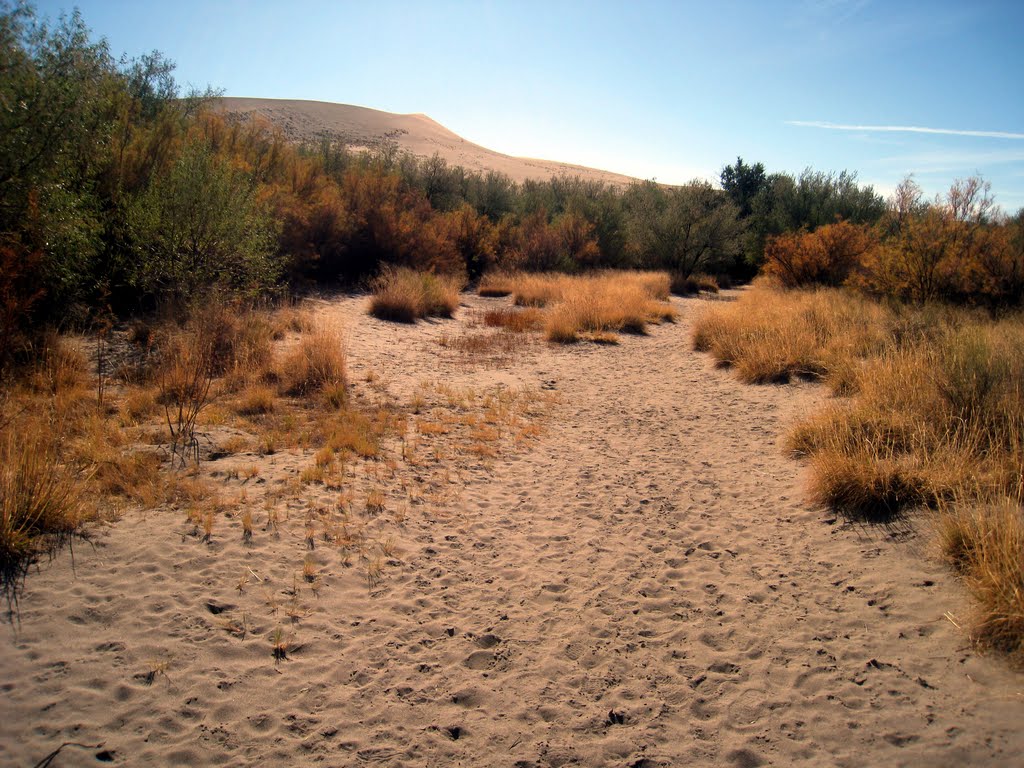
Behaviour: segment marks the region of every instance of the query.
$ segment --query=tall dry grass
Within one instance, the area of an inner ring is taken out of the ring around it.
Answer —
[[[369,314],[384,320],[411,323],[421,318],[432,317],[451,317],[459,304],[459,298],[464,282],[461,277],[417,271],[403,267],[399,268],[385,268],[374,282]]]
[[[0,591],[11,606],[17,599],[19,589],[30,566],[41,556],[53,553],[81,532],[88,514],[78,479],[70,468],[61,463],[52,442],[39,434],[8,434],[0,442]]]
[[[674,319],[675,314],[667,300],[669,296],[670,278],[667,273],[651,272],[619,272],[608,271],[584,275],[569,275],[558,273],[515,273],[501,275],[496,284],[509,288],[516,306],[545,309],[544,330],[546,339],[554,342],[569,343],[577,341],[586,333],[602,340],[608,332],[644,333],[648,325]],[[481,286],[492,292],[497,290],[490,281],[482,280]]]
[[[320,392],[335,391],[346,387],[346,356],[343,337],[340,329],[326,324],[319,324],[303,335],[295,346],[284,356],[279,368],[279,376],[282,390],[287,394],[295,396],[309,396]]]
[[[880,352],[888,342],[895,319],[890,311],[873,301],[834,290],[782,293],[761,284],[746,291],[737,302],[718,303],[708,308],[695,321],[693,340],[695,349],[711,353],[720,364],[734,368],[738,376],[747,383],[785,383],[792,377],[826,380],[835,393],[848,392],[853,385],[857,367],[861,361]]]
[[[996,319],[969,311],[944,308],[888,308],[856,295],[837,290],[778,292],[762,287],[747,291],[738,301],[708,309],[695,325],[694,345],[734,368],[745,382],[769,382],[800,375],[826,380],[838,394],[847,394],[793,429],[788,447],[811,462],[810,498],[856,519],[887,523],[915,508],[933,507],[944,554],[960,572],[977,603],[976,637],[988,644],[1013,653],[1024,663],[1024,527],[1021,501],[1024,496],[1024,317]]]

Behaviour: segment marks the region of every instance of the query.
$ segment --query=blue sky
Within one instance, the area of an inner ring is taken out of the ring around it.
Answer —
[[[160,3],[89,0],[37,2],[38,11],[51,17],[77,6],[96,35],[106,37],[114,54],[136,55],[157,48],[176,62],[179,82],[222,88],[227,95],[310,99],[347,103],[404,113],[424,113],[471,141],[505,153],[568,161],[673,184],[697,177],[716,180],[722,167],[740,155],[748,162],[763,162],[768,171],[851,170],[885,195],[910,172],[930,195],[945,190],[953,180],[981,172],[1006,211],[1024,208],[1024,2],[861,0],[614,2],[593,1],[359,2],[188,0]]]

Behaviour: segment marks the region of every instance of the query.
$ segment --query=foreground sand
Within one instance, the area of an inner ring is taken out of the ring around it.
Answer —
[[[259,529],[249,547],[225,524],[207,545],[190,535],[178,510],[131,514],[84,546],[32,574],[1,662],[0,765],[32,765],[65,740],[104,747],[66,749],[52,765],[298,765],[518,766],[831,765],[1012,765],[1024,752],[1024,680],[994,659],[979,656],[945,614],[965,615],[965,600],[951,577],[932,558],[926,534],[851,526],[802,501],[802,468],[781,453],[781,435],[827,396],[815,386],[742,386],[688,346],[690,319],[702,302],[675,300],[682,319],[615,347],[530,345],[507,365],[475,365],[434,343],[441,334],[458,334],[467,317],[404,328],[365,317],[365,298],[347,298],[320,305],[321,314],[340,317],[348,329],[352,378],[361,397],[407,400],[423,379],[476,387],[502,385],[558,394],[539,438],[493,458],[467,462],[450,476],[451,493],[426,496],[388,530],[395,550],[378,583],[369,587],[358,562],[348,566],[331,546],[313,550],[324,580],[317,597],[300,584],[302,611],[295,622],[280,616],[307,550],[301,522],[285,522],[278,539]],[[269,487],[309,464],[310,455],[235,458],[260,465],[260,480]],[[272,659],[271,632],[284,623],[293,646],[286,661]],[[284,511],[329,500],[329,491],[311,487],[308,498],[281,502]],[[225,632],[225,616],[244,621],[244,634]],[[504,305],[508,300],[465,298],[472,307]],[[238,576],[251,568],[253,581],[237,592]],[[266,509],[252,491],[258,525]],[[203,471],[224,475],[211,460]]]

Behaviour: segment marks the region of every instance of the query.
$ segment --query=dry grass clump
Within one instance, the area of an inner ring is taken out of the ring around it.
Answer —
[[[671,278],[671,292],[674,294],[684,296],[697,294],[701,292],[718,293],[720,289],[718,281],[714,276],[698,273],[685,276],[678,274],[673,274]]]
[[[962,578],[976,605],[973,625],[975,639],[982,644],[1008,654],[1018,665],[1024,664],[1024,515],[1019,498],[1007,499],[975,507],[963,506],[950,509],[939,517],[939,539],[943,554]]]
[[[276,333],[275,324],[267,312],[259,311],[238,302],[228,302],[215,299],[193,309],[185,325],[185,332],[208,345],[211,371],[214,376],[223,377],[225,385],[230,389],[236,389],[251,381],[258,380],[268,371],[272,361],[272,346]]]
[[[484,274],[480,279],[477,291],[480,296],[485,297],[502,297],[511,295],[515,287],[516,273],[504,271],[495,271]]]
[[[279,377],[284,393],[296,396],[307,396],[329,388],[346,385],[345,365],[346,361],[343,338],[339,329],[325,325],[321,325],[303,335],[299,341],[285,356],[279,368]]]
[[[830,380],[836,390],[853,395],[798,425],[789,438],[789,448],[812,462],[811,498],[854,519],[886,523],[916,507],[937,507],[936,523],[945,557],[958,569],[977,603],[976,639],[1024,660],[1024,529],[1021,498],[1024,493],[1024,317],[996,320],[964,310],[926,308],[885,309],[866,300],[836,290],[780,293],[759,288],[747,292],[738,302],[709,310],[698,322],[693,342],[733,367],[747,381],[769,381],[807,373]]]
[[[276,394],[271,387],[264,385],[252,385],[239,393],[234,405],[235,412],[243,416],[257,416],[271,413],[275,410]]]
[[[504,309],[489,310],[484,313],[482,319],[484,325],[488,327],[501,328],[516,333],[524,333],[530,331],[540,330],[543,326],[544,319],[541,311],[533,308],[518,309],[514,308],[502,308]]]
[[[826,379],[835,393],[849,390],[859,361],[883,349],[890,339],[895,316],[876,302],[836,290],[781,293],[762,284],[747,291],[738,301],[712,305],[698,317],[694,327],[693,342],[695,350],[709,352],[723,365],[734,368],[741,379],[748,383],[785,383],[792,377]]]
[[[78,480],[70,470],[60,462],[53,444],[42,434],[16,434],[10,432],[0,438],[0,590],[10,605],[17,600],[18,592],[29,567],[42,555],[51,554],[82,532],[82,526],[88,516]]]
[[[463,286],[463,279],[450,275],[440,275],[403,268],[385,268],[374,282],[370,308],[370,314],[378,318],[391,321],[411,323],[418,319],[433,316],[450,318],[459,304],[459,295]]]
[[[587,334],[594,334],[602,340],[609,340],[609,333],[621,331],[644,334],[648,324],[675,319],[675,313],[667,302],[671,280],[667,273],[649,272],[619,272],[607,271],[581,276],[574,276],[557,273],[520,273],[503,275],[501,284],[512,289],[514,304],[521,307],[547,309],[544,325],[545,337],[551,341],[565,343],[575,342]],[[536,316],[524,310],[521,316],[508,311],[484,322],[495,325],[521,323],[531,326]]]

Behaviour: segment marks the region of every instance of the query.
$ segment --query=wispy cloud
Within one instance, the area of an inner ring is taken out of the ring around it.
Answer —
[[[792,126],[856,132],[909,133],[961,136],[979,138],[989,138],[1019,140],[1024,140],[1024,133],[997,131],[965,130],[916,126],[862,125],[840,124],[822,121],[802,121],[792,120],[785,123]]]

